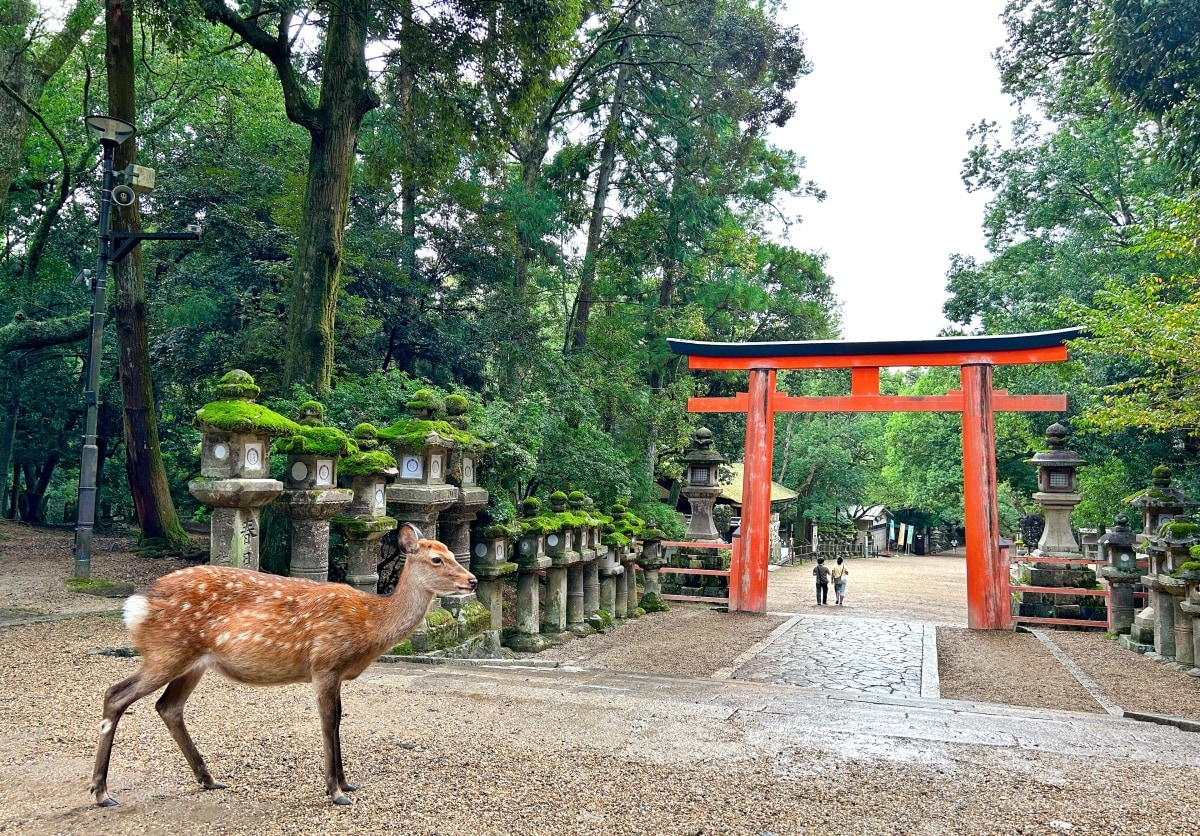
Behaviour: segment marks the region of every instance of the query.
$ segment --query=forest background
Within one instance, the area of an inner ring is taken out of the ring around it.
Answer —
[[[820,185],[804,178],[804,159],[768,141],[795,116],[789,94],[810,70],[799,31],[780,24],[774,4],[728,0],[494,0],[228,4],[225,0],[0,0],[0,194],[4,235],[0,290],[0,390],[9,405],[0,434],[0,512],[34,523],[73,521],[91,293],[77,278],[96,263],[99,152],[81,117],[106,112],[138,126],[115,161],[155,167],[159,188],[113,216],[116,230],[205,228],[200,242],[145,244],[113,268],[100,400],[101,518],[136,522],[148,547],[186,550],[181,520],[204,518],[185,486],[198,473],[198,434],[190,419],[223,373],[239,367],[255,375],[267,404],[290,416],[311,396],[325,403],[330,425],[391,424],[418,387],[468,396],[474,430],[498,445],[486,474],[492,519],[507,520],[522,497],[579,488],[605,506],[620,497],[671,532],[679,525],[659,494],[677,484],[679,457],[700,417],[685,412],[688,395],[728,395],[746,387],[739,374],[692,374],[666,348],[665,337],[726,341],[837,339],[840,311],[821,254],[788,246],[781,198],[824,199]],[[962,173],[966,187],[994,193],[983,220],[990,258],[951,257],[945,314],[961,333],[1004,334],[1079,325],[1088,330],[1066,365],[996,369],[997,385],[1016,393],[1068,392],[1072,447],[1084,457],[1078,524],[1102,527],[1160,463],[1171,466],[1184,489],[1199,495],[1200,378],[1195,348],[1200,302],[1200,12],[1190,0],[1013,0],[1003,15],[1009,38],[994,56],[1006,90],[1021,107],[1010,133],[981,121]],[[961,430],[957,414],[787,415],[778,420],[774,477],[801,495],[784,523],[848,529],[847,507],[883,502],[921,525],[962,521]],[[1003,414],[996,418],[1002,525],[1012,532],[1036,487],[1028,459],[1054,415]],[[931,394],[958,387],[957,369],[906,369],[883,375],[884,392]],[[848,373],[788,373],[779,385],[794,395],[848,392]],[[740,459],[744,418],[708,414],[718,450]]]

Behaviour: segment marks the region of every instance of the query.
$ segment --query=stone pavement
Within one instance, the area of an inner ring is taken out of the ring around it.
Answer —
[[[735,661],[732,668],[718,673],[718,677],[765,683],[784,684],[855,693],[934,698],[939,696],[935,626],[929,623],[880,619],[792,614],[790,619],[765,640]]]

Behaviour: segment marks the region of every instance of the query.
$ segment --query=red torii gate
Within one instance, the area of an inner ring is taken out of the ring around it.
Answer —
[[[850,342],[830,341],[719,343],[667,339],[671,352],[689,357],[689,367],[696,370],[748,370],[750,390],[728,398],[689,398],[690,412],[747,412],[740,549],[735,548],[730,573],[730,610],[763,613],[766,608],[774,418],[776,412],[847,412],[948,411],[962,413],[968,627],[983,629],[1011,628],[1007,566],[999,549],[994,427],[994,411],[1066,411],[1066,395],[1013,395],[992,388],[992,366],[1066,361],[1066,342],[1080,335],[1075,328],[1005,336],[946,337],[923,340]],[[962,389],[935,396],[891,396],[879,394],[879,368],[960,365]],[[795,397],[775,391],[778,370],[851,368],[851,394],[839,396]]]

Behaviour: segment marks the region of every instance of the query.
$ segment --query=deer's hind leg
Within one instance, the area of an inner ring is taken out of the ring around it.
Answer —
[[[95,795],[96,803],[104,807],[116,806],[118,802],[107,793],[107,778],[113,741],[118,723],[128,707],[138,700],[157,690],[171,680],[170,674],[152,675],[144,666],[136,673],[110,687],[105,696],[100,736],[90,791]]]
[[[167,727],[171,735],[184,755],[196,778],[205,789],[225,789],[226,785],[214,780],[192,739],[185,725],[183,715],[184,705],[204,674],[204,668],[197,666],[171,681],[156,704],[156,709]]]

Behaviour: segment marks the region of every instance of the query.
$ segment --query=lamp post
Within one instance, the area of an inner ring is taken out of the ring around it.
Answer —
[[[100,115],[85,117],[85,124],[91,135],[100,141],[102,148],[102,186],[99,209],[99,239],[97,268],[94,275],[93,298],[84,398],[85,404],[84,433],[78,493],[74,577],[90,578],[91,549],[96,507],[98,468],[98,450],[97,439],[99,378],[102,355],[102,339],[105,315],[105,295],[111,242],[110,217],[114,181],[113,162],[116,148],[137,132],[133,125],[121,119]]]

